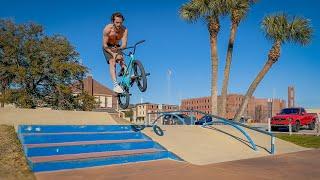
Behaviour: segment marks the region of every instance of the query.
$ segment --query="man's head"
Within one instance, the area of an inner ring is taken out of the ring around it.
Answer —
[[[117,29],[121,28],[123,21],[125,20],[123,16],[120,12],[117,12],[113,13],[111,17],[111,21]]]

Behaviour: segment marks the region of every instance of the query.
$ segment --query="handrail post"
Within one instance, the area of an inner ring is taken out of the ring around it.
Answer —
[[[292,122],[290,117],[289,122],[289,134],[291,137],[292,133]]]
[[[271,154],[275,154],[275,138],[273,134],[271,137]]]

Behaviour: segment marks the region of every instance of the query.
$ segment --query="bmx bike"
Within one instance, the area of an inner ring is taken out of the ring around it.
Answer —
[[[118,103],[121,108],[125,109],[129,106],[130,98],[131,95],[129,91],[130,89],[133,85],[135,83],[137,84],[138,88],[141,92],[145,92],[147,88],[147,78],[150,74],[151,73],[146,73],[142,64],[141,61],[137,60],[134,55],[135,55],[137,45],[141,44],[141,43],[145,42],[145,40],[141,40],[132,46],[121,49],[118,50],[118,53],[124,56],[128,56],[129,57],[129,61],[126,65],[127,68],[125,69],[119,82],[119,86],[120,85],[124,91],[124,92],[117,95],[118,99]],[[128,49],[133,49],[133,50],[126,53],[125,50],[130,50]]]

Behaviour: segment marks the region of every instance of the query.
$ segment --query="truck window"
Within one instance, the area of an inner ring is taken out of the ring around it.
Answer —
[[[300,110],[298,109],[300,108],[284,108],[286,109],[282,109],[280,113],[281,114],[298,114]]]

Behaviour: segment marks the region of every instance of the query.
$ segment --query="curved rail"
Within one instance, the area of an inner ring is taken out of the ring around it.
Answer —
[[[194,117],[194,113],[199,113],[207,116],[211,116],[212,118],[217,119],[213,122],[219,122],[224,124],[229,125],[235,128],[241,132],[246,138],[251,145],[254,150],[257,151],[257,146],[247,132],[240,127],[244,127],[252,130],[261,133],[268,135],[271,137],[271,145],[270,154],[274,154],[275,152],[275,137],[273,133],[267,132],[259,129],[253,128],[244,124],[240,123],[236,121],[227,120],[227,119],[200,111],[196,110],[180,110],[182,111],[178,111],[158,112],[154,112],[148,113],[149,115],[152,114],[160,114],[187,113],[191,113],[193,116],[191,117]],[[203,127],[213,124],[214,123],[204,123]],[[160,118],[156,118],[152,123],[153,124],[157,123],[157,122],[159,119]]]

